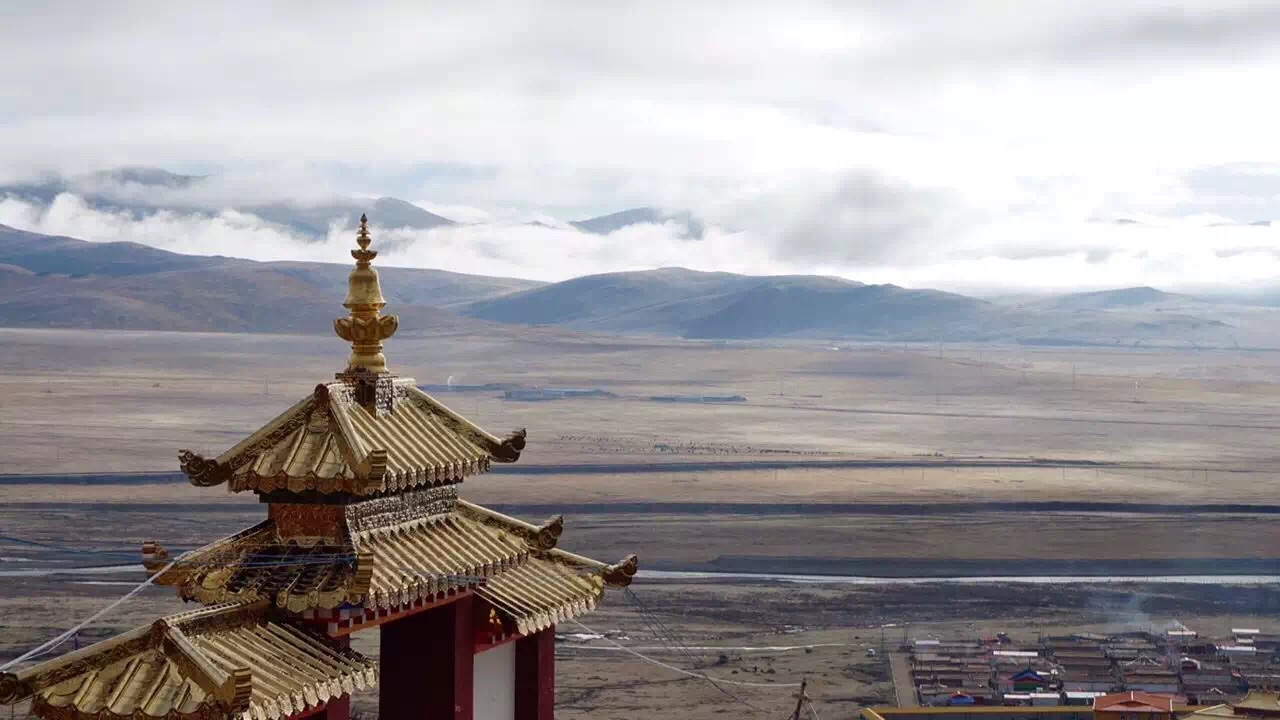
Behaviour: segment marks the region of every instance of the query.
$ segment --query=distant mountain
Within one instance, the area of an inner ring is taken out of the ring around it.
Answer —
[[[999,307],[981,300],[934,290],[913,290],[891,285],[842,284],[823,278],[796,277],[792,278],[771,278],[742,293],[726,306],[695,321],[686,328],[685,336],[696,338],[760,338],[798,336],[820,336],[880,338],[903,340],[987,340],[999,335],[1008,327],[1007,313]]]
[[[176,174],[159,168],[141,167],[123,167],[72,177],[50,177],[41,182],[0,186],[0,195],[10,195],[44,204],[50,203],[61,193],[73,193],[83,198],[93,206],[114,211],[156,209],[138,198],[149,189],[155,191],[169,191],[190,188],[205,180],[206,176]]]
[[[1273,308],[1198,299],[1147,288],[1139,288],[991,302],[952,293],[887,285],[867,285],[838,278],[811,276],[778,276],[760,277],[665,268],[657,270],[584,276],[458,307],[466,315],[496,322],[559,326],[596,332],[652,334],[707,339],[821,338],[906,341],[1013,342],[1041,345],[1159,346],[1189,347],[1280,347],[1280,312]]]
[[[68,238],[47,236],[0,226],[0,326],[314,333],[327,331],[341,306],[349,265],[293,262],[262,263],[229,258],[182,255],[132,243],[94,243]],[[380,267],[389,302],[393,302],[406,330],[465,330],[472,321],[461,318],[445,307],[536,287],[535,281],[467,275],[443,271]]]
[[[641,224],[660,224],[672,223],[684,228],[683,235],[692,239],[701,239],[705,231],[705,226],[688,211],[678,211],[668,212],[655,208],[646,207],[632,209],[579,221],[571,221],[570,225],[584,232],[605,235],[630,226]]]
[[[1146,286],[1109,290],[1067,294],[1034,301],[1030,304],[1046,309],[1069,310],[1107,310],[1163,303],[1167,304],[1194,301],[1193,297],[1165,292]]]
[[[131,242],[93,243],[71,238],[51,236],[19,230],[0,224],[0,263],[9,264],[37,273],[75,276],[89,274],[115,277],[181,270],[206,269],[221,263],[220,259],[200,256],[182,255]]]
[[[958,295],[928,290],[909,290],[889,285],[869,286],[843,279],[818,276],[750,276],[666,268],[657,270],[586,276],[468,305],[461,310],[471,316],[499,322],[560,325],[583,330],[669,334],[697,338],[759,338],[801,336],[917,337],[926,339],[983,333],[1005,312],[992,304]]]
[[[337,201],[316,205],[297,205],[278,203],[263,205],[248,205],[237,209],[274,223],[292,228],[306,235],[319,237],[327,235],[330,225],[336,222],[342,227],[357,227],[361,213],[367,213],[373,223],[382,228],[404,228],[424,230],[457,224],[453,221],[432,213],[410,203],[393,198],[384,197],[369,201],[359,200]]]
[[[502,322],[536,325],[549,324],[611,332],[681,334],[689,322],[731,301],[734,294],[755,285],[762,279],[728,273],[699,272],[680,268],[664,268],[647,271],[613,273],[585,276],[471,304],[461,311],[474,317]]]
[[[818,276],[751,276],[673,268],[586,276],[551,284],[518,279],[475,276],[436,270],[380,267],[387,296],[408,332],[460,332],[497,331],[496,323],[557,326],[594,332],[714,339],[863,339],[893,341],[1012,342],[1041,345],[1220,347],[1280,348],[1280,309],[1264,305],[1268,295],[1207,300],[1143,287],[1045,297],[1007,298],[994,302],[934,290],[863,284],[844,279]],[[344,291],[349,265],[301,262],[256,262],[232,258],[183,255],[132,243],[95,243],[64,237],[52,237],[0,226],[0,326],[323,333],[328,330]]]
[[[193,189],[210,179],[206,176],[180,175],[156,168],[130,167],[99,172],[72,178],[53,178],[41,183],[0,186],[0,197],[10,195],[48,206],[61,193],[74,194],[96,209],[111,212],[126,212],[136,217],[149,215],[161,210],[212,215],[224,208],[210,206],[191,195],[185,200],[181,191]],[[251,214],[309,237],[324,237],[334,222],[344,227],[355,227],[362,212],[368,213],[377,227],[425,230],[456,224],[451,220],[412,204],[389,196],[375,199],[335,199],[323,202],[288,202],[228,204],[228,208]]]

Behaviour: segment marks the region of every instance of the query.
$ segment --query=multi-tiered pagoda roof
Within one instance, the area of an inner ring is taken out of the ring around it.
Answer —
[[[54,718],[206,718],[239,716],[247,720],[272,720],[293,715],[376,681],[376,666],[334,638],[470,594],[484,602],[493,637],[531,635],[596,607],[608,585],[627,586],[636,571],[635,555],[611,565],[557,549],[564,521],[558,516],[534,525],[459,499],[458,486],[466,478],[486,472],[492,463],[517,462],[526,443],[523,429],[498,438],[389,370],[381,346],[399,327],[395,316],[382,315],[383,300],[366,221],[362,218],[346,300],[349,316],[335,320],[335,332],[353,345],[345,370],[218,457],[208,458],[183,450],[179,465],[193,485],[256,493],[269,507],[266,520],[175,559],[157,542],[144,545],[143,560],[155,584],[174,587],[184,600],[209,605],[207,610],[169,617],[119,637],[0,678],[0,702],[33,696],[36,715]]]

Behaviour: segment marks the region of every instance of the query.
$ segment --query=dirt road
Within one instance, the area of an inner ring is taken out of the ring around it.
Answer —
[[[910,670],[910,659],[906,653],[890,653],[890,662],[897,703],[898,707],[914,707],[918,706],[917,698]]]

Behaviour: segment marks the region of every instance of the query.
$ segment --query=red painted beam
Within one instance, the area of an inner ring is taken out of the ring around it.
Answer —
[[[516,642],[526,637],[517,633],[513,635],[494,635],[482,638],[477,637],[474,652],[478,654],[501,646],[512,642]]]
[[[438,608],[474,594],[469,588],[440,594],[430,600],[420,599],[409,605],[393,609],[365,609],[363,614],[355,615],[346,620],[318,619],[304,621],[322,627],[330,637],[343,637],[359,631],[378,627],[423,612]]]
[[[515,669],[515,720],[553,720],[555,696],[555,626],[519,639],[516,646]]]

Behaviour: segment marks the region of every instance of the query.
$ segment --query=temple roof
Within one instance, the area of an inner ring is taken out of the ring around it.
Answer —
[[[12,674],[0,674],[0,702],[11,703],[32,696],[34,714],[44,718],[94,717],[103,720],[149,717],[218,720],[234,717],[244,720],[277,720],[377,683],[377,663],[317,635],[271,618],[266,603],[221,605],[162,618],[152,624]]]
[[[382,343],[398,330],[398,318],[380,313],[386,305],[377,271],[370,265],[378,253],[369,249],[371,241],[366,217],[362,215],[353,256],[357,266],[350,272],[344,304],[350,316],[334,320],[334,332],[353,346],[345,370],[336,374],[336,382],[317,385],[314,392],[228,450],[212,460],[185,449],[179,452],[180,467],[195,486],[227,484],[232,491],[337,493],[366,496],[462,481],[464,477],[488,471],[490,461],[515,462],[526,444],[523,429],[502,438],[495,437],[417,388],[411,378],[399,378],[388,369]]]
[[[487,471],[491,461],[515,462],[524,446],[523,430],[502,439],[490,434],[416,387],[409,378],[386,381],[389,405],[381,413],[359,401],[357,383],[346,381],[318,385],[313,393],[216,458],[207,459],[186,450],[179,454],[182,469],[194,485],[209,486],[227,482],[231,491],[345,493],[362,497],[421,487],[460,482],[465,477]]]
[[[612,579],[608,571],[597,563],[557,550],[534,552],[526,561],[513,569],[498,575],[477,589],[477,594],[489,602],[514,623],[519,633],[531,634],[594,610],[599,601],[603,598],[605,585]],[[626,569],[618,571],[625,578]]]
[[[453,487],[440,487],[374,499],[347,506],[320,506],[320,510],[293,506],[260,523],[188,554],[154,581],[158,584],[176,586],[181,598],[204,603],[265,601],[292,612],[360,606],[391,610],[471,588],[491,603],[523,632],[535,631],[594,608],[607,585],[626,586],[636,571],[634,556],[614,566],[555,549],[563,526],[559,516],[538,527],[456,498]],[[296,531],[312,522],[288,514],[295,509],[307,513],[341,513],[341,531],[336,537],[297,536]],[[144,562],[155,573],[171,560],[163,549],[153,544],[144,547]]]

